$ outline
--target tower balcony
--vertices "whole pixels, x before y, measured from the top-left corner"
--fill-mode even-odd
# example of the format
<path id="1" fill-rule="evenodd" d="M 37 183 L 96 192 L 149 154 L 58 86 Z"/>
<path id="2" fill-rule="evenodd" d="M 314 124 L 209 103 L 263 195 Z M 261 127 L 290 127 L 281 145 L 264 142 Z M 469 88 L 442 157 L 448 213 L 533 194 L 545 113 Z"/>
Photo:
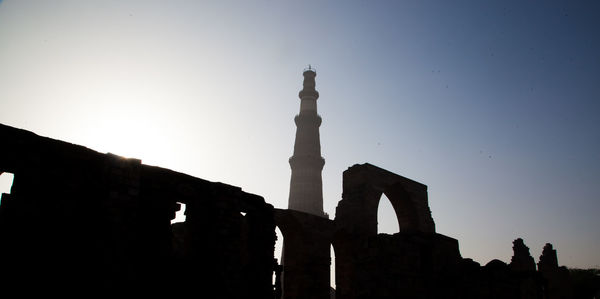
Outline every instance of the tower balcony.
<path id="1" fill-rule="evenodd" d="M 297 156 L 295 155 L 289 158 L 289 163 L 292 169 L 292 171 L 300 169 L 307 169 L 321 172 L 320 171 L 324 168 L 325 160 L 323 157 L 310 155 L 299 155 Z"/>
<path id="2" fill-rule="evenodd" d="M 316 125 L 317 127 L 321 125 L 322 121 L 322 119 L 318 113 L 314 112 L 312 113 L 301 113 L 295 116 L 294 120 L 297 127 L 299 127 L 305 125 Z"/>
<path id="3" fill-rule="evenodd" d="M 299 94 L 300 99 L 302 99 L 306 97 L 317 99 L 319 98 L 319 95 L 318 91 L 314 90 L 306 89 L 304 89 L 300 91 Z"/>

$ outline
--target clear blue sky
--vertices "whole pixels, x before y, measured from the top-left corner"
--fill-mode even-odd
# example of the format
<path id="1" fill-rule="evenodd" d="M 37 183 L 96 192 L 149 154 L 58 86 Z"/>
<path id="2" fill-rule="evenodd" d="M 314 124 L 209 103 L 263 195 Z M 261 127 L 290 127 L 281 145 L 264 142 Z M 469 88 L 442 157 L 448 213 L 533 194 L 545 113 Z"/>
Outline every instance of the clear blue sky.
<path id="1" fill-rule="evenodd" d="M 495 257 L 509 263 L 514 239 L 522 236 L 537 261 L 545 242 L 554 243 L 560 264 L 575 267 L 600 267 L 600 2 L 594 1 L 41 1 L 0 1 L 0 122 L 98 150 L 142 159 L 144 163 L 169 168 L 203 178 L 239 186 L 248 192 L 259 194 L 276 207 L 287 208 L 290 172 L 287 160 L 292 154 L 295 129 L 293 118 L 298 111 L 303 68 L 309 63 L 317 68 L 322 151 L 326 161 L 323 174 L 325 211 L 333 216 L 341 194 L 341 173 L 352 164 L 368 162 L 428 185 L 430 205 L 438 232 L 459 239 L 462 255 L 484 264 Z M 395 230 L 392 210 L 380 211 L 380 231 Z"/>

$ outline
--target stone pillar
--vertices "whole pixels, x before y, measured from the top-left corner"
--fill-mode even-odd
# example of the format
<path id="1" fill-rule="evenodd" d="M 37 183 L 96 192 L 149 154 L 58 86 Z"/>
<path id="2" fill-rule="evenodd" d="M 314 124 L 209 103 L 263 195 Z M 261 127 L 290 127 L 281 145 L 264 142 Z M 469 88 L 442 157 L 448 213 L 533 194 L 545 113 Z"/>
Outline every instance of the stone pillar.
<path id="1" fill-rule="evenodd" d="M 288 210 L 279 210 L 275 209 L 275 220 L 283 235 L 284 240 L 283 257 L 283 299 L 329 299 L 330 293 L 330 271 L 331 261 L 330 252 L 331 240 L 334 227 L 333 221 L 325 218 L 316 216 L 306 213 Z"/>
<path id="2" fill-rule="evenodd" d="M 543 251 L 542 254 L 539 259 L 538 266 L 538 270 L 541 272 L 552 271 L 557 270 L 559 266 L 558 267 L 557 253 L 556 251 L 550 243 L 545 243 L 547 244 L 543 247 Z"/>
<path id="3" fill-rule="evenodd" d="M 544 284 L 545 298 L 551 299 L 558 298 L 573 298 L 573 287 L 569 271 L 565 266 L 561 267 L 558 265 L 557 252 L 550 243 L 546 243 L 543 249 L 542 255 L 540 256 L 538 264 L 538 272 L 542 275 Z"/>
<path id="4" fill-rule="evenodd" d="M 519 238 L 513 241 L 513 256 L 511 259 L 510 268 L 515 271 L 535 271 L 536 267 L 535 262 L 533 258 L 530 254 L 529 249 L 524 243 L 523 239 Z"/>

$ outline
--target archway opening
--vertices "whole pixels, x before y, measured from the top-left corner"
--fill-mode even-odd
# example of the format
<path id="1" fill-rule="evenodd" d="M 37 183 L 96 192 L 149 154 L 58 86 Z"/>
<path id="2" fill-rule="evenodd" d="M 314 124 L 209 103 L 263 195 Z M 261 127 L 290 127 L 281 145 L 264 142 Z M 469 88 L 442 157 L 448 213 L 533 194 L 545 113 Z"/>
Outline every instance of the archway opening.
<path id="1" fill-rule="evenodd" d="M 400 232 L 399 221 L 391 202 L 385 194 L 382 194 L 378 204 L 377 221 L 377 234 L 394 234 Z"/>
<path id="2" fill-rule="evenodd" d="M 275 227 L 276 239 L 274 253 L 274 258 L 277 259 L 277 263 L 280 265 L 284 264 L 283 263 L 283 235 L 281 231 L 278 226 Z M 275 287 L 275 283 L 276 277 L 275 272 L 273 273 L 272 282 Z"/>
<path id="3" fill-rule="evenodd" d="M 331 261 L 330 266 L 330 287 L 331 287 L 330 291 L 333 295 L 335 294 L 336 284 L 336 279 L 335 273 L 336 275 L 335 269 L 336 265 L 335 264 L 335 251 L 333 245 L 331 245 L 330 248 L 330 257 Z M 335 298 L 335 296 L 331 296 L 329 297 Z"/>

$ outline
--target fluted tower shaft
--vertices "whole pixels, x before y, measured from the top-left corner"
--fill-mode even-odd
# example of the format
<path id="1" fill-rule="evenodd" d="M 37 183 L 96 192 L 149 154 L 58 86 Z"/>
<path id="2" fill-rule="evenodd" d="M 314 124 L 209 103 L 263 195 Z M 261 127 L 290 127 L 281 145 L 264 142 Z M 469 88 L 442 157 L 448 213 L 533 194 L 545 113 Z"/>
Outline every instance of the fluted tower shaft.
<path id="1" fill-rule="evenodd" d="M 325 162 L 321 154 L 319 131 L 322 119 L 317 113 L 317 101 L 319 94 L 315 88 L 315 82 L 316 72 L 310 67 L 303 72 L 304 79 L 303 84 L 303 88 L 299 93 L 299 97 L 301 101 L 299 114 L 294 119 L 297 126 L 293 156 L 289 160 L 291 168 L 291 178 L 288 208 L 324 217 L 323 206 L 322 183 L 322 170 Z"/>

